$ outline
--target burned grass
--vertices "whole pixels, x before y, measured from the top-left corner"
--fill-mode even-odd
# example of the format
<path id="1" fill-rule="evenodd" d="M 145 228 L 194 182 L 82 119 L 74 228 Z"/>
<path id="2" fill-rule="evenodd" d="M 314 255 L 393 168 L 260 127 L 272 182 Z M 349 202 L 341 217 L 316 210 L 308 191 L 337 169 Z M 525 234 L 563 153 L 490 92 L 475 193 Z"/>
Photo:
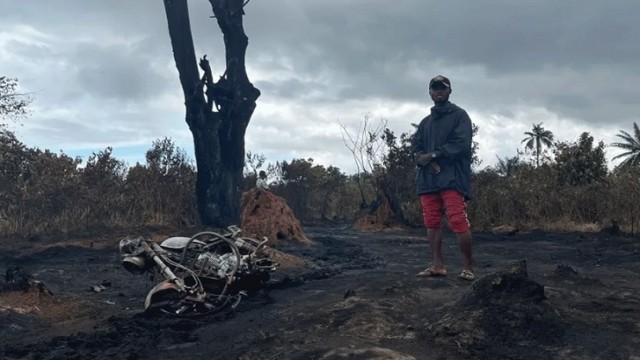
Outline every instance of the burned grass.
<path id="1" fill-rule="evenodd" d="M 631 359 L 640 344 L 640 240 L 627 237 L 579 233 L 561 234 L 541 232 L 510 235 L 478 234 L 474 245 L 477 281 L 466 283 L 453 276 L 435 279 L 419 279 L 414 275 L 427 264 L 427 244 L 420 231 L 362 233 L 346 228 L 305 228 L 314 245 L 288 245 L 278 248 L 286 265 L 277 271 L 268 287 L 244 299 L 234 313 L 194 319 L 149 316 L 141 311 L 145 294 L 158 279 L 132 276 L 121 267 L 115 248 L 66 246 L 62 244 L 32 252 L 0 251 L 0 269 L 17 263 L 52 290 L 52 297 L 36 293 L 3 292 L 0 296 L 0 357 L 11 359 L 162 359 L 187 358 L 240 359 L 362 359 L 376 357 L 382 359 Z M 445 260 L 452 274 L 456 274 L 460 264 L 454 239 L 449 234 L 445 240 Z M 107 279 L 112 285 L 99 292 L 90 290 Z"/>

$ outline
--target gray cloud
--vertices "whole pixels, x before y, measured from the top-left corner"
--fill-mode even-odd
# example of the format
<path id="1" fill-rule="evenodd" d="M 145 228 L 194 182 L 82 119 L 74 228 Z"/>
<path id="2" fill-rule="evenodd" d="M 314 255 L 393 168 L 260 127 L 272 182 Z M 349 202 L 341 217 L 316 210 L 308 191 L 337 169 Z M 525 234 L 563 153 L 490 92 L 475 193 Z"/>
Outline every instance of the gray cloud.
<path id="1" fill-rule="evenodd" d="M 274 52 L 294 65 L 292 72 L 299 74 L 329 72 L 336 86 L 335 95 L 329 90 L 324 94 L 343 100 L 379 97 L 397 100 L 425 101 L 425 81 L 437 73 L 447 73 L 457 85 L 454 97 L 479 110 L 487 108 L 498 113 L 507 113 L 516 104 L 546 107 L 560 115 L 592 123 L 611 117 L 621 125 L 627 124 L 640 109 L 637 103 L 639 64 L 635 61 L 640 53 L 640 44 L 636 40 L 640 30 L 637 20 L 640 10 L 633 1 L 575 1 L 560 2 L 544 1 L 504 1 L 462 2 L 400 1 L 391 5 L 383 1 L 354 1 L 349 3 L 330 1 L 278 6 L 271 2 L 254 2 L 247 12 L 254 10 L 262 16 L 246 26 L 253 30 L 251 46 L 258 47 L 258 52 Z M 624 80 L 626 87 L 617 82 L 617 91 L 597 93 L 596 88 L 607 83 L 607 78 Z M 465 68 L 477 68 L 470 79 Z M 623 102 L 629 106 L 618 107 Z M 612 106 L 604 108 L 603 102 Z"/>
<path id="2" fill-rule="evenodd" d="M 267 93 L 271 96 L 280 97 L 287 99 L 316 99 L 321 100 L 327 98 L 327 93 L 331 93 L 331 89 L 326 85 L 315 81 L 305 81 L 297 79 L 287 79 L 280 81 L 257 81 L 254 85 L 260 89 L 262 93 Z"/>
<path id="3" fill-rule="evenodd" d="M 249 77 L 262 92 L 251 127 L 248 143 L 274 153 L 295 147 L 296 154 L 322 151 L 312 144 L 327 143 L 337 158 L 347 159 L 333 133 L 325 135 L 309 134 L 309 128 L 340 119 L 346 123 L 359 121 L 366 111 L 375 111 L 401 131 L 422 117 L 430 105 L 425 91 L 428 78 L 441 72 L 453 80 L 452 100 L 475 114 L 487 147 L 510 157 L 519 144 L 516 140 L 500 146 L 491 136 L 518 138 L 522 135 L 505 132 L 522 132 L 534 121 L 561 127 L 569 123 L 577 134 L 583 129 L 595 131 L 630 130 L 640 111 L 640 42 L 639 8 L 634 0 L 597 1 L 593 0 L 487 0 L 482 2 L 419 0 L 340 0 L 260 1 L 249 1 L 244 22 L 249 41 L 247 60 Z M 57 127 L 66 128 L 65 122 L 90 122 L 82 132 L 98 134 L 89 139 L 111 141 L 125 137 L 141 138 L 175 133 L 173 126 L 184 126 L 182 101 L 162 3 L 150 0 L 123 0 L 101 1 L 62 0 L 43 2 L 0 2 L 3 21 L 0 25 L 0 60 L 7 75 L 19 78 L 26 89 L 34 92 L 38 108 L 66 114 Z M 207 0 L 189 1 L 195 45 L 199 56 L 206 54 L 213 60 L 214 73 L 222 73 L 223 40 Z M 35 112 L 32 122 L 58 121 Z M 511 126 L 497 126 L 488 120 L 495 116 Z M 266 124 L 272 127 L 264 139 Z M 64 141 L 74 141 L 71 132 Z M 564 137 L 573 133 L 562 131 Z"/>
<path id="4" fill-rule="evenodd" d="M 160 66 L 155 58 L 147 53 L 140 44 L 122 45 L 102 45 L 90 43 L 84 43 L 75 48 L 68 57 L 75 60 L 78 85 L 81 91 L 93 96 L 119 99 L 123 101 L 139 101 L 156 96 L 165 89 L 164 85 L 174 78 L 173 74 L 168 73 L 167 69 Z"/>

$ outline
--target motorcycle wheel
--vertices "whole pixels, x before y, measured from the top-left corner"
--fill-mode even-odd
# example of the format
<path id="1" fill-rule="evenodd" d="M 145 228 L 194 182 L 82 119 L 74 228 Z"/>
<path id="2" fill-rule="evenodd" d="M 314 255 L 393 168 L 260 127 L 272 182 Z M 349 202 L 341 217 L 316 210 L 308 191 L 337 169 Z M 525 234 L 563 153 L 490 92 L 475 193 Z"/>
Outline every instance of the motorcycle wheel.
<path id="1" fill-rule="evenodd" d="M 169 281 L 163 281 L 154 287 L 148 294 L 145 300 L 145 311 L 148 313 L 162 313 L 174 316 L 188 317 L 210 315 L 232 310 L 238 305 L 241 299 L 240 295 L 226 295 L 222 296 L 210 294 L 207 294 L 204 301 L 195 301 L 187 299 L 185 293 L 180 291 L 176 285 Z"/>

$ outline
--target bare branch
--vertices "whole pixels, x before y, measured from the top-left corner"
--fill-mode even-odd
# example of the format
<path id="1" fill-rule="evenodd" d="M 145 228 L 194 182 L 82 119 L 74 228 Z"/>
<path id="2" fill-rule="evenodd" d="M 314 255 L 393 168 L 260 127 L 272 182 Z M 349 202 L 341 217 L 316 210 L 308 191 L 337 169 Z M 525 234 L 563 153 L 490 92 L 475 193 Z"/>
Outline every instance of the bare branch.
<path id="1" fill-rule="evenodd" d="M 380 119 L 377 124 L 372 124 L 370 114 L 366 114 L 353 134 L 347 129 L 345 125 L 338 121 L 341 128 L 343 142 L 352 155 L 356 166 L 358 186 L 361 194 L 362 204 L 366 207 L 367 202 L 364 193 L 365 184 L 369 181 L 372 181 L 368 175 L 373 174 L 377 165 L 381 164 L 381 149 L 386 145 L 382 137 L 387 125 L 387 119 Z"/>

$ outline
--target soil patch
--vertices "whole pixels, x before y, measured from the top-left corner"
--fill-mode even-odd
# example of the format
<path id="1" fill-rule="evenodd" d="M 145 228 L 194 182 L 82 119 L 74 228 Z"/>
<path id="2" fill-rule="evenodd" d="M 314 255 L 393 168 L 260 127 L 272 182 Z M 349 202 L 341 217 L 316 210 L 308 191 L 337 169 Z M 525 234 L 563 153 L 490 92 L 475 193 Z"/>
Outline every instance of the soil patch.
<path id="1" fill-rule="evenodd" d="M 305 232 L 314 244 L 288 244 L 276 248 L 286 265 L 276 271 L 268 287 L 244 299 L 233 314 L 190 319 L 146 315 L 142 312 L 144 297 L 158 279 L 132 275 L 122 268 L 117 251 L 118 238 L 99 241 L 107 246 L 85 247 L 58 242 L 55 246 L 13 250 L 6 246 L 0 249 L 0 270 L 19 265 L 48 287 L 53 296 L 38 292 L 6 291 L 0 294 L 0 359 L 174 359 L 178 358 L 245 359 L 636 359 L 640 341 L 640 239 L 603 234 L 560 234 L 540 232 L 510 235 L 476 234 L 474 245 L 477 281 L 470 283 L 455 278 L 461 265 L 453 235 L 447 234 L 443 245 L 449 277 L 421 279 L 414 275 L 427 265 L 428 246 L 421 230 L 363 233 L 347 227 L 306 227 Z M 111 285 L 95 292 L 95 286 L 107 282 Z"/>

